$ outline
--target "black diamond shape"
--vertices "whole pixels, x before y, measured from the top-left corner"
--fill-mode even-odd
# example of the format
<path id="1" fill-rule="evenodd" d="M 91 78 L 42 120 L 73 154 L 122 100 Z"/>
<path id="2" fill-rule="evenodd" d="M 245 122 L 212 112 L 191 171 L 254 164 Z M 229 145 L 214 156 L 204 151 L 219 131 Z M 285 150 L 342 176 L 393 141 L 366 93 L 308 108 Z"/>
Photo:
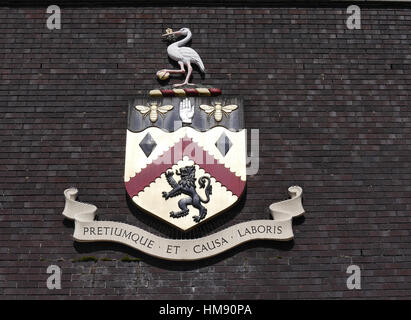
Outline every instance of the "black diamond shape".
<path id="1" fill-rule="evenodd" d="M 149 157 L 152 152 L 156 146 L 157 145 L 156 143 L 150 134 L 151 133 L 147 133 L 146 135 L 140 143 L 139 145 L 147 157 Z"/>
<path id="2" fill-rule="evenodd" d="M 217 148 L 221 153 L 221 154 L 225 156 L 231 148 L 232 144 L 230 140 L 226 135 L 227 134 L 223 133 L 221 135 L 215 144 Z"/>

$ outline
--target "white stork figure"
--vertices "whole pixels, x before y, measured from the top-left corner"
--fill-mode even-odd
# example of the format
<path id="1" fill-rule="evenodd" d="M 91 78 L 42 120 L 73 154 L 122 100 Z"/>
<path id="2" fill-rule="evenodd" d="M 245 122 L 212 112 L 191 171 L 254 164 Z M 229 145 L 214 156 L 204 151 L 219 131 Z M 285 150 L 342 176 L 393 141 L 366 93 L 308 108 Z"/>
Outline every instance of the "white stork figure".
<path id="1" fill-rule="evenodd" d="M 162 37 L 179 36 L 185 36 L 184 38 L 168 46 L 167 51 L 170 58 L 178 62 L 180 66 L 180 70 L 172 70 L 164 69 L 163 71 L 170 73 L 177 74 L 185 74 L 186 72 L 184 66 L 186 64 L 188 72 L 184 82 L 180 84 L 174 84 L 174 87 L 177 87 L 187 85 L 193 85 L 188 82 L 192 73 L 192 68 L 191 64 L 193 63 L 197 65 L 204 74 L 205 68 L 203 63 L 199 55 L 196 51 L 189 47 L 182 47 L 191 39 L 192 35 L 191 31 L 187 28 L 183 28 L 177 31 L 168 33 L 162 35 Z"/>

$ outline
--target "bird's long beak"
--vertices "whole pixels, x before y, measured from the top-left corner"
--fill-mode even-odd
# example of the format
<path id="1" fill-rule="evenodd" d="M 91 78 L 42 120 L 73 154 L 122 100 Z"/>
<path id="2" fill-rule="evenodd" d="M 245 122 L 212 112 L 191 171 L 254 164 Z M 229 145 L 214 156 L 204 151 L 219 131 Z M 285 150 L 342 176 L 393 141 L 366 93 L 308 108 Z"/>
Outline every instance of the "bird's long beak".
<path id="1" fill-rule="evenodd" d="M 162 37 L 166 37 L 172 35 L 179 36 L 183 34 L 179 31 L 175 31 L 175 32 L 163 34 Z"/>

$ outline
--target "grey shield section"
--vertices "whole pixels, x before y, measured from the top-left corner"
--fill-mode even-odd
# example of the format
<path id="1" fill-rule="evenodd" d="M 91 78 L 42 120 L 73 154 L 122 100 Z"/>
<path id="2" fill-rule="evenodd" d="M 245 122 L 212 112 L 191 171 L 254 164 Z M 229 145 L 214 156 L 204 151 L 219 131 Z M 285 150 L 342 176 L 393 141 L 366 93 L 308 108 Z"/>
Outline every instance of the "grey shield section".
<path id="1" fill-rule="evenodd" d="M 188 99 L 194 109 L 194 113 L 191 124 L 184 124 L 192 127 L 199 131 L 206 131 L 216 126 L 222 126 L 232 131 L 238 131 L 244 129 L 243 100 L 238 97 L 175 97 L 149 98 L 145 97 L 143 98 L 137 98 L 129 103 L 128 122 L 128 129 L 133 132 L 139 132 L 144 130 L 149 127 L 158 127 L 171 132 L 176 130 L 183 126 L 180 116 L 180 106 L 184 99 Z M 231 105 L 238 105 L 237 109 L 229 113 L 224 114 L 223 112 L 221 121 L 215 121 L 216 112 L 207 114 L 199 105 L 204 105 L 215 106 L 218 101 L 222 106 Z M 173 109 L 163 114 L 158 111 L 152 115 L 151 119 L 158 118 L 154 123 L 150 119 L 150 110 L 144 114 L 135 108 L 135 106 L 144 106 L 148 107 L 154 102 L 158 107 L 168 105 L 172 105 Z"/>

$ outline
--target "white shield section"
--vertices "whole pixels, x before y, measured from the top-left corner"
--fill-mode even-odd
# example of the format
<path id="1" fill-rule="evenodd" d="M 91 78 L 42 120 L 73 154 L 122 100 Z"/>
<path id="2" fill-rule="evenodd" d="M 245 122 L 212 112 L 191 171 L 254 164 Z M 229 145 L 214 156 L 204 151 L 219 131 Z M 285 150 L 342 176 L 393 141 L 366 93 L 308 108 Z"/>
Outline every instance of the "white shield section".
<path id="1" fill-rule="evenodd" d="M 199 210 L 192 205 L 188 206 L 189 210 L 188 214 L 177 218 L 173 217 L 171 213 L 180 212 L 179 200 L 191 197 L 185 193 L 166 199 L 162 196 L 162 192 L 170 192 L 173 188 L 168 182 L 165 175 L 166 171 L 173 171 L 175 182 L 179 183 L 181 178 L 175 172 L 185 166 L 195 166 L 196 192 L 202 199 L 206 199 L 205 190 L 199 186 L 199 179 L 203 176 L 209 177 L 211 181 L 212 191 L 209 202 L 200 204 L 207 209 L 206 217 L 199 222 L 202 222 L 230 208 L 238 201 L 245 186 L 246 176 L 246 141 L 245 130 L 234 132 L 228 130 L 223 127 L 215 127 L 205 132 L 200 132 L 190 127 L 183 127 L 174 132 L 166 132 L 156 127 L 152 127 L 137 133 L 127 131 L 125 178 L 125 184 L 137 184 L 144 180 L 144 185 L 137 188 L 135 193 L 129 194 L 135 204 L 143 210 L 184 231 L 188 230 L 199 224 L 193 218 L 199 215 Z M 192 157 L 185 156 L 170 164 L 159 171 L 155 161 L 179 143 L 184 138 L 189 138 L 199 147 L 219 163 L 215 168 L 213 164 L 204 165 Z M 156 144 L 147 157 L 140 144 L 148 133 Z M 223 135 L 230 141 L 228 151 L 222 153 L 216 144 Z M 147 176 L 151 176 L 152 172 L 157 173 L 147 180 Z"/>

